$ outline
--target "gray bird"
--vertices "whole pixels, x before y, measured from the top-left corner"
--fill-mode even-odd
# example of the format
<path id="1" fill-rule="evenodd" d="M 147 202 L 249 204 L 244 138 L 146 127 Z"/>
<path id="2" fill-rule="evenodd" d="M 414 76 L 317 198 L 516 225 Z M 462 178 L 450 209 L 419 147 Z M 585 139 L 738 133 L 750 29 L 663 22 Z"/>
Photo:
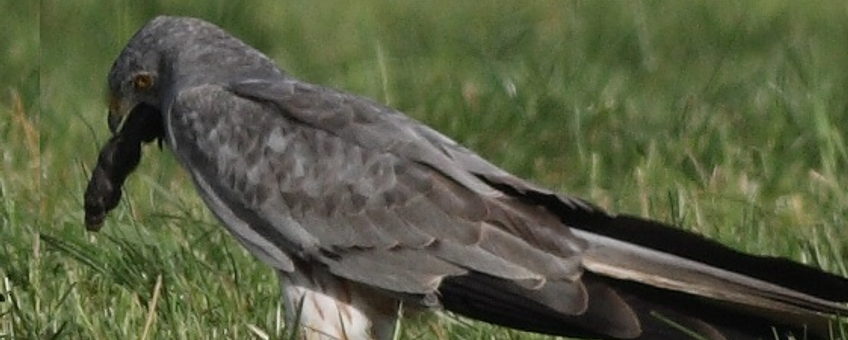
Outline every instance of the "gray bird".
<path id="1" fill-rule="evenodd" d="M 829 339 L 840 315 L 848 315 L 848 279 L 782 259 L 744 254 L 694 234 L 661 223 L 630 216 L 612 215 L 585 201 L 547 190 L 503 171 L 447 137 L 393 109 L 364 98 L 298 80 L 277 67 L 271 59 L 214 25 L 194 18 L 157 17 L 137 32 L 117 58 L 108 76 L 111 101 L 108 125 L 116 135 L 101 155 L 101 170 L 86 194 L 87 210 L 104 213 L 116 205 L 123 179 L 136 166 L 140 143 L 161 138 L 189 173 L 199 194 L 224 227 L 248 250 L 279 273 L 288 326 L 299 320 L 305 339 L 392 339 L 400 309 L 445 310 L 498 325 L 539 333 L 591 339 Z"/>

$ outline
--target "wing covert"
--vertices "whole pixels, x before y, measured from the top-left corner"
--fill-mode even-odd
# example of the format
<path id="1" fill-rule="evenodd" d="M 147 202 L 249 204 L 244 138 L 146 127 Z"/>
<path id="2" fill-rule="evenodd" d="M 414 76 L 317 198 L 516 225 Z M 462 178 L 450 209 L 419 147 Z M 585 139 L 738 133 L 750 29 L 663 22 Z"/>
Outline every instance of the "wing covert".
<path id="1" fill-rule="evenodd" d="M 524 288 L 542 292 L 547 282 L 557 281 L 557 291 L 573 292 L 558 302 L 557 309 L 577 313 L 586 308 L 585 291 L 578 279 L 581 272 L 579 255 L 584 245 L 551 215 L 504 195 L 450 157 L 462 151 L 452 141 L 398 113 L 367 100 L 292 81 L 278 82 L 247 82 L 237 86 L 203 86 L 182 91 L 167 115 L 166 129 L 171 146 L 203 192 L 223 203 L 206 202 L 242 242 L 250 243 L 255 233 L 288 256 L 321 261 L 337 275 L 400 293 L 433 294 L 444 277 L 463 275 L 471 271 L 514 282 Z M 509 175 L 481 160 L 475 166 L 493 177 Z M 236 206 L 243 214 L 227 214 Z M 546 294 L 535 293 L 533 300 Z M 268 247 L 253 245 L 251 249 Z"/>
<path id="2" fill-rule="evenodd" d="M 390 154 L 405 161 L 426 167 L 428 172 L 440 174 L 479 196 L 494 198 L 504 198 L 504 188 L 523 194 L 530 192 L 550 197 L 575 210 L 583 211 L 589 214 L 606 214 L 583 200 L 565 196 L 533 185 L 502 170 L 438 132 L 393 109 L 367 99 L 293 79 L 275 81 L 256 79 L 227 84 L 227 89 L 238 95 L 275 106 L 280 114 L 291 120 L 335 136 L 347 143 L 361 146 L 365 149 L 385 154 Z M 530 230 L 521 230 L 516 233 L 543 233 L 539 235 L 525 235 L 524 238 L 549 251 L 566 255 L 581 251 L 585 245 L 560 223 L 538 223 Z M 515 201 L 506 204 L 515 207 Z"/>

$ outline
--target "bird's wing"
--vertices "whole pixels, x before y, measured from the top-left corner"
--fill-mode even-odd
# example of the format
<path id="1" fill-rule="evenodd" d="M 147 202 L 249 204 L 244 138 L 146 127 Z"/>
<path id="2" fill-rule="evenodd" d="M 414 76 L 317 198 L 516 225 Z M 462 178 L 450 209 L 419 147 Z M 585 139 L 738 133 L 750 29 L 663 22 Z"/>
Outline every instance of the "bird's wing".
<path id="1" fill-rule="evenodd" d="M 166 137 L 183 165 L 187 168 L 213 211 L 242 242 L 262 259 L 282 270 L 292 270 L 290 256 L 322 262 L 336 275 L 397 293 L 423 295 L 431 301 L 444 278 L 475 274 L 502 280 L 511 294 L 566 314 L 579 314 L 587 308 L 586 289 L 579 280 L 584 243 L 560 225 L 553 215 L 536 214 L 536 207 L 515 201 L 451 162 L 450 153 L 441 150 L 449 140 L 381 106 L 362 99 L 294 81 L 239 83 L 224 87 L 208 85 L 182 91 L 166 115 Z"/>
<path id="2" fill-rule="evenodd" d="M 800 292 L 780 286 L 785 282 L 771 273 L 750 277 L 745 270 L 773 260 L 747 257 L 713 245 L 705 248 L 730 260 L 715 263 L 684 250 L 680 251 L 619 232 L 638 221 L 610 216 L 582 201 L 540 189 L 501 170 L 442 135 L 389 108 L 361 98 L 294 80 L 253 80 L 219 86 L 205 86 L 184 90 L 168 113 L 166 126 L 171 144 L 215 212 L 254 253 L 282 270 L 291 270 L 289 255 L 319 261 L 339 276 L 397 293 L 422 295 L 467 314 L 514 327 L 558 333 L 549 320 L 569 320 L 567 327 L 587 330 L 588 334 L 627 338 L 642 333 L 649 326 L 644 316 L 657 309 L 656 302 L 636 302 L 644 296 L 615 288 L 608 279 L 636 282 L 752 309 L 780 322 L 823 325 L 818 312 L 844 311 L 844 307 L 813 296 L 815 289 Z M 705 241 L 659 227 L 642 229 L 672 236 L 665 241 L 701 249 Z M 616 231 L 600 231 L 606 225 L 617 226 Z M 580 277 L 584 268 L 594 273 Z M 804 272 L 792 266 L 792 273 Z"/>

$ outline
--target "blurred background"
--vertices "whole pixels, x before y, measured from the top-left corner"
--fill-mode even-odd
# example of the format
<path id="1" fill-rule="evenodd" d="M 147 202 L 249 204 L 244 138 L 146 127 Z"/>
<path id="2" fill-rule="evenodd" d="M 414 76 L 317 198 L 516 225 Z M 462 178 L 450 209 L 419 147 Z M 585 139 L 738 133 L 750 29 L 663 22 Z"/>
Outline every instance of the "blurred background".
<path id="1" fill-rule="evenodd" d="M 295 77 L 369 97 L 399 109 L 444 133 L 506 169 L 542 185 L 594 201 L 607 209 L 660 219 L 709 236 L 744 251 L 783 256 L 848 276 L 848 219 L 846 127 L 848 113 L 848 5 L 843 0 L 730 2 L 686 1 L 503 1 L 493 2 L 356 0 L 352 1 L 178 1 L 0 1 L 5 18 L 0 35 L 0 273 L 0 339 L 281 339 L 288 331 L 279 325 L 278 287 L 273 273 L 244 252 L 211 217 L 167 149 L 147 146 L 141 166 L 127 182 L 124 199 L 97 235 L 83 229 L 82 195 L 99 149 L 110 136 L 106 124 L 106 73 L 131 34 L 159 14 L 197 16 L 217 24 L 262 51 Z M 403 338 L 427 339 L 544 338 L 449 318 L 423 318 L 404 326 Z"/>

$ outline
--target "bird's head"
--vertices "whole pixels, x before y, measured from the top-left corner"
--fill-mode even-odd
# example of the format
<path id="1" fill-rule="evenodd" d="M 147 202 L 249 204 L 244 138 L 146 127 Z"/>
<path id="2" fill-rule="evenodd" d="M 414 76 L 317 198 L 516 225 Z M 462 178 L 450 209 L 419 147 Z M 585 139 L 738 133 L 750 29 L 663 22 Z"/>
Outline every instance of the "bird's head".
<path id="1" fill-rule="evenodd" d="M 156 109 L 156 111 L 161 111 L 158 90 L 158 76 L 156 70 L 150 70 L 140 69 L 124 73 L 110 73 L 110 94 L 108 124 L 113 134 L 117 133 L 124 119 L 143 104 Z"/>
<path id="2" fill-rule="evenodd" d="M 113 64 L 108 77 L 110 100 L 109 127 L 115 134 L 127 116 L 143 104 L 161 113 L 167 111 L 169 104 L 182 89 L 204 84 L 216 84 L 225 85 L 231 81 L 241 81 L 249 79 L 283 77 L 284 73 L 269 58 L 217 26 L 197 18 L 160 16 L 150 21 L 133 36 Z"/>
<path id="3" fill-rule="evenodd" d="M 162 112 L 162 69 L 162 50 L 161 37 L 165 36 L 167 32 L 162 32 L 162 26 L 168 22 L 167 17 L 161 17 L 151 21 L 135 34 L 114 62 L 108 76 L 109 106 L 108 125 L 113 134 L 117 133 L 123 121 L 143 104 L 156 110 L 145 110 L 149 112 Z"/>

